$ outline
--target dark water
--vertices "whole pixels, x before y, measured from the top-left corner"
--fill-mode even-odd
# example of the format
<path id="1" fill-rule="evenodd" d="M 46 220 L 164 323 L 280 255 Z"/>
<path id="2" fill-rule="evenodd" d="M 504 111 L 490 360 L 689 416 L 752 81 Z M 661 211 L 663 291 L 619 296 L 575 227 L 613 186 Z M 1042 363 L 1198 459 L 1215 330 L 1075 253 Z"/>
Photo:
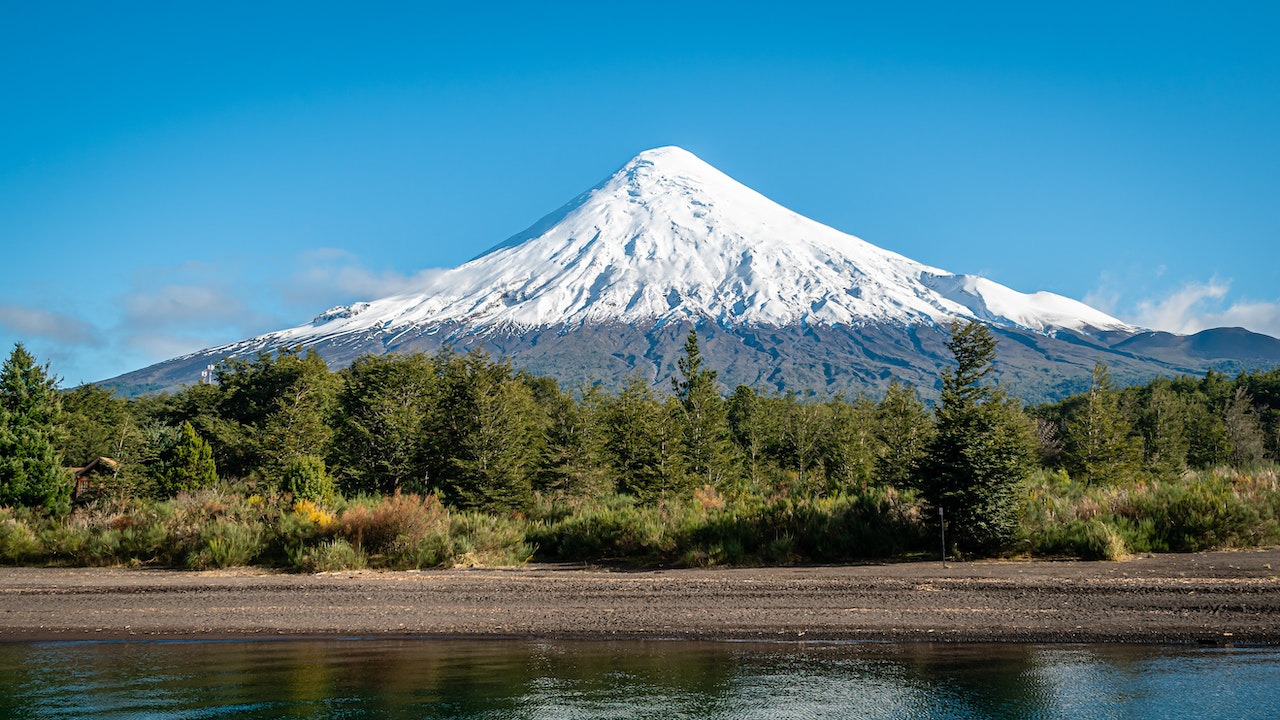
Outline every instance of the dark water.
<path id="1" fill-rule="evenodd" d="M 0 718 L 495 718 L 948 718 L 1280 718 L 1280 649 L 1121 646 L 897 645 L 862 644 L 824 645 L 652 642 L 587 643 L 411 640 L 339 640 L 254 642 L 45 643 L 0 645 Z"/>

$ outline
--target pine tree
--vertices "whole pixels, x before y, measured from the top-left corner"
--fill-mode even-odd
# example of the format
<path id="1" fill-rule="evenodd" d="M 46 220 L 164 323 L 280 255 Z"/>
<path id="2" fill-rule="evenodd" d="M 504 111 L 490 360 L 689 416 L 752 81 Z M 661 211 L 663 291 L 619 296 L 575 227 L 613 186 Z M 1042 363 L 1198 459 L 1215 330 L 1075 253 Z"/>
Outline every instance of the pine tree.
<path id="1" fill-rule="evenodd" d="M 723 488 L 733 475 L 734 454 L 730 434 L 726 404 L 716 388 L 716 371 L 704 369 L 696 331 L 691 329 L 684 346 L 684 356 L 676 360 L 680 376 L 671 378 L 673 389 L 682 411 L 680 417 L 685 459 L 692 482 Z"/>
<path id="2" fill-rule="evenodd" d="M 199 436 L 189 422 L 184 422 L 180 429 L 180 437 L 164 470 L 161 484 L 163 492 L 170 496 L 183 492 L 208 488 L 217 484 L 218 476 L 211 445 Z"/>
<path id="3" fill-rule="evenodd" d="M 1231 450 L 1231 464 L 1237 468 L 1243 468 L 1255 465 L 1266 457 L 1265 438 L 1250 396 L 1245 387 L 1239 385 L 1236 389 L 1226 407 L 1224 421 Z"/>
<path id="4" fill-rule="evenodd" d="M 619 491 L 629 493 L 646 500 L 660 499 L 678 486 L 679 468 L 673 466 L 669 438 L 670 427 L 665 427 L 665 408 L 655 397 L 646 380 L 638 373 L 632 373 L 626 378 L 624 386 L 616 396 L 603 399 L 597 413 L 603 422 L 603 454 Z"/>
<path id="5" fill-rule="evenodd" d="M 71 476 L 64 469 L 58 448 L 62 440 L 61 420 L 62 414 L 56 379 L 49 374 L 47 366 L 41 367 L 19 342 L 0 370 L 0 506 L 42 507 L 50 511 L 62 511 L 68 507 L 72 484 Z"/>
<path id="6" fill-rule="evenodd" d="M 925 456 L 925 452 L 934 430 L 932 418 L 913 387 L 893 380 L 876 410 L 876 432 L 880 442 L 881 452 L 877 460 L 877 475 L 879 482 L 896 487 L 906 487 L 917 474 Z"/>
<path id="7" fill-rule="evenodd" d="M 1093 371 L 1091 387 L 1077 411 L 1067 418 L 1063 433 L 1063 462 L 1071 475 L 1087 483 L 1116 483 L 1130 476 L 1138 469 L 1142 456 L 1141 439 L 1135 433 L 1134 427 L 1121 410 L 1119 396 L 1111 386 L 1108 367 L 1099 361 Z"/>
<path id="8" fill-rule="evenodd" d="M 1186 468 L 1189 445 L 1187 434 L 1187 405 L 1172 388 L 1169 380 L 1154 380 L 1149 386 L 1149 392 L 1140 412 L 1139 427 L 1144 445 L 1144 458 L 1146 466 L 1158 476 L 1170 478 L 1179 476 Z"/>
<path id="9" fill-rule="evenodd" d="M 947 344 L 959 366 L 943 372 L 940 404 L 937 409 L 936 433 L 928 447 L 927 460 L 917 481 L 924 497 L 934 507 L 944 510 L 950 538 L 961 551 L 991 553 L 1006 548 L 1015 537 L 1020 491 L 1033 464 L 1034 445 L 1029 422 L 1020 409 L 1000 391 L 983 382 L 992 370 L 997 342 L 989 329 L 980 323 L 955 324 Z"/>

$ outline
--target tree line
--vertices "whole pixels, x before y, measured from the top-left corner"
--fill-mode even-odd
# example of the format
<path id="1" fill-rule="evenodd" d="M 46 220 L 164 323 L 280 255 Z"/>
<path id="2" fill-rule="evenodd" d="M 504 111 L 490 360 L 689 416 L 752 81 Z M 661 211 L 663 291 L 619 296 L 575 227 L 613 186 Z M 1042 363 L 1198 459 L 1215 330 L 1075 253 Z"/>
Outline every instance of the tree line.
<path id="1" fill-rule="evenodd" d="M 571 506 L 583 498 L 626 496 L 640 506 L 657 506 L 711 493 L 730 502 L 836 497 L 892 488 L 920 494 L 922 511 L 945 518 L 958 550 L 991 554 L 1011 545 L 1029 477 L 1035 470 L 1059 472 L 1087 485 L 1114 485 L 1176 477 L 1190 470 L 1228 465 L 1242 468 L 1276 457 L 1280 435 L 1280 371 L 1156 379 L 1145 385 L 1116 389 L 1099 362 L 1089 392 L 1031 408 L 1004 394 L 989 376 L 996 359 L 996 340 L 987 327 L 975 323 L 954 325 L 948 346 L 956 363 L 940 377 L 940 400 L 930 408 L 911 386 L 893 382 L 882 398 L 822 398 L 803 393 L 761 394 L 743 385 L 726 394 L 700 355 L 696 333 L 690 332 L 668 393 L 654 390 L 646 378 L 633 374 L 617 392 L 590 385 L 568 389 L 478 352 L 366 356 L 335 372 L 315 352 L 294 349 L 220 362 L 211 381 L 168 394 L 125 399 L 92 384 L 60 392 L 50 371 L 18 344 L 0 371 L 0 506 L 40 507 L 53 514 L 69 510 L 71 483 L 64 465 L 81 465 L 102 455 L 118 462 L 111 472 L 96 479 L 95 493 L 115 496 L 164 498 L 230 481 L 258 494 L 279 494 L 323 503 L 337 496 L 413 494 L 434 496 L 455 509 L 518 516 L 541 502 Z"/>

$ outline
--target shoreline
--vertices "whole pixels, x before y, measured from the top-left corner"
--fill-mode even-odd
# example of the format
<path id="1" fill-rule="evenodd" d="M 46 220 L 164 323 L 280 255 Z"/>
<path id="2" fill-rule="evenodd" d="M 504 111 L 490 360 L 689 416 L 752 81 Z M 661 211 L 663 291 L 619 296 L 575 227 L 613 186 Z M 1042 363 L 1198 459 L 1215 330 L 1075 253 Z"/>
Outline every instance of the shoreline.
<path id="1" fill-rule="evenodd" d="M 512 568 L 464 568 L 411 571 L 355 571 L 302 575 L 252 568 L 212 571 L 99 568 L 0 568 L 0 642 L 123 640 L 398 638 L 597 640 L 662 639 L 776 641 L 1111 643 L 1201 643 L 1221 645 L 1280 645 L 1280 547 L 1261 550 L 1149 555 L 1121 562 L 1019 560 L 954 563 L 924 562 L 873 565 L 639 570 L 536 564 Z"/>

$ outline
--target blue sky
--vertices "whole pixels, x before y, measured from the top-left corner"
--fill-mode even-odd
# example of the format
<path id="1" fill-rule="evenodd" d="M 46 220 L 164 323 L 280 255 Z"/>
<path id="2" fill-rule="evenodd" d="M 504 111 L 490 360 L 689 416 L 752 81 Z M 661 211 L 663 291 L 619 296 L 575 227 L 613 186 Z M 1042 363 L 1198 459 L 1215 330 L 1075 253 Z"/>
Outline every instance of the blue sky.
<path id="1" fill-rule="evenodd" d="M 382 296 L 407 287 L 420 272 L 465 261 L 537 220 L 647 148 L 677 144 L 793 210 L 930 265 L 986 276 L 1022 291 L 1049 290 L 1089 302 L 1133 323 L 1182 333 L 1227 324 L 1280 334 L 1280 3 L 658 3 L 458 3 L 442 10 L 431 3 L 40 3 L 0 0 L 0 348 L 22 341 L 70 385 L 102 379 L 182 353 L 301 323 L 332 305 Z"/>

